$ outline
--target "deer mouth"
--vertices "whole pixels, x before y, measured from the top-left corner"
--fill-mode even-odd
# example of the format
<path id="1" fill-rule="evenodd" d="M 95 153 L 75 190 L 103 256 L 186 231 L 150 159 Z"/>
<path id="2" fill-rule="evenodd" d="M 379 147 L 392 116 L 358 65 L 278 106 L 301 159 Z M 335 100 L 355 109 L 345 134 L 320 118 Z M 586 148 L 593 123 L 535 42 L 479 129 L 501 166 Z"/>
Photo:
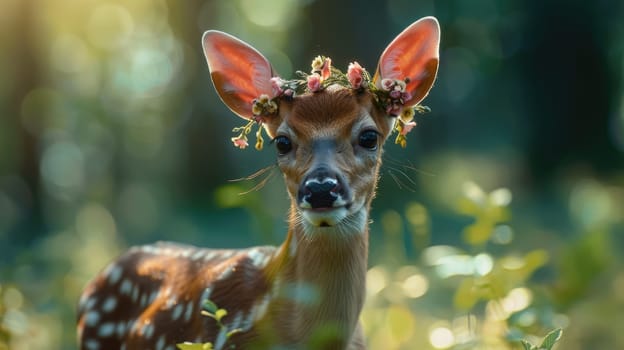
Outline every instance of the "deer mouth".
<path id="1" fill-rule="evenodd" d="M 320 227 L 331 227 L 337 225 L 347 217 L 349 213 L 347 206 L 340 206 L 338 207 L 332 207 L 310 208 L 300 208 L 302 216 L 307 223 L 313 226 Z"/>

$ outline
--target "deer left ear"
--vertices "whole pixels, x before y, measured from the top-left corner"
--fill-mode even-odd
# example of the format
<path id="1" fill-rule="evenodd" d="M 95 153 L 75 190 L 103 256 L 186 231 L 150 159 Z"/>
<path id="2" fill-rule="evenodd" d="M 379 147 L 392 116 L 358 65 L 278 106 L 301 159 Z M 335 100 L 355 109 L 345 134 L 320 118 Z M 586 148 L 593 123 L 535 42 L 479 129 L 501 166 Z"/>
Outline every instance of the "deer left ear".
<path id="1" fill-rule="evenodd" d="M 268 60 L 259 52 L 248 44 L 228 34 L 218 31 L 212 30 L 204 33 L 202 41 L 204 51 L 214 85 L 222 101 L 235 113 L 246 120 L 253 118 L 252 106 L 253 100 L 264 94 L 273 98 L 271 82 L 274 72 Z"/>
<path id="2" fill-rule="evenodd" d="M 383 79 L 409 80 L 405 90 L 410 93 L 412 98 L 404 103 L 405 106 L 414 106 L 425 98 L 433 84 L 436 77 L 439 61 L 440 27 L 435 17 L 424 17 L 408 27 L 391 42 L 382 54 L 373 80 L 377 87 L 381 89 L 381 83 Z"/>

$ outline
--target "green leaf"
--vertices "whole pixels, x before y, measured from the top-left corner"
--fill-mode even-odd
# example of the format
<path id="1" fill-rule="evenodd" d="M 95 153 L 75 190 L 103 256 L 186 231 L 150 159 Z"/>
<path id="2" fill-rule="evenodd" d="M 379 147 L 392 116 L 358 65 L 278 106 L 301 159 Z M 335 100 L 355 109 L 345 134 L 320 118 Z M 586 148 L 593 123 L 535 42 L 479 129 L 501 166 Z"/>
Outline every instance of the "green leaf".
<path id="1" fill-rule="evenodd" d="M 454 298 L 454 304 L 458 309 L 465 310 L 471 309 L 479 300 L 478 288 L 475 284 L 475 280 L 472 278 L 465 278 L 460 284 L 456 290 Z"/>
<path id="2" fill-rule="evenodd" d="M 540 348 L 543 348 L 547 350 L 551 350 L 554 345 L 561 339 L 562 333 L 562 329 L 556 329 L 547 334 L 540 346 Z"/>
<path id="3" fill-rule="evenodd" d="M 536 348 L 532 344 L 525 340 L 521 340 L 521 344 L 523 345 L 523 349 L 526 350 L 535 350 Z"/>
<path id="4" fill-rule="evenodd" d="M 226 334 L 226 338 L 228 338 L 228 339 L 232 336 L 236 334 L 244 332 L 242 328 L 236 328 L 231 330 Z"/>
<path id="5" fill-rule="evenodd" d="M 214 315 L 215 320 L 220 321 L 221 321 L 222 318 L 227 315 L 227 310 L 223 309 L 219 309 L 214 313 L 215 317 Z"/>
<path id="6" fill-rule="evenodd" d="M 464 229 L 463 236 L 464 240 L 471 245 L 479 245 L 483 244 L 489 240 L 494 231 L 494 226 L 492 222 L 485 220 L 479 220 L 476 222 L 468 226 Z"/>
<path id="7" fill-rule="evenodd" d="M 219 309 L 215 303 L 208 299 L 206 299 L 203 303 L 203 310 L 204 310 L 211 314 L 215 314 L 218 310 Z"/>
<path id="8" fill-rule="evenodd" d="M 199 343 L 195 343 L 185 342 L 186 343 L 177 344 L 178 349 L 183 350 L 212 350 L 214 349 L 212 343 L 208 342 L 203 344 Z"/>

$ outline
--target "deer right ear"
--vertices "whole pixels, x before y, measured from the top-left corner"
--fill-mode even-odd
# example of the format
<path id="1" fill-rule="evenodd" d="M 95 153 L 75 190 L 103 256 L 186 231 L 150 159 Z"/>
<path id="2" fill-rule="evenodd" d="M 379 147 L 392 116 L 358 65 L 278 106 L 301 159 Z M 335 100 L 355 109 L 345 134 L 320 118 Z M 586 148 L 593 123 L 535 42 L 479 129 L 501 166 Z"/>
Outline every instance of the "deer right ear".
<path id="1" fill-rule="evenodd" d="M 253 100 L 264 94 L 273 97 L 272 87 L 270 80 L 274 75 L 273 69 L 267 59 L 255 49 L 246 43 L 228 34 L 219 31 L 211 30 L 204 33 L 202 41 L 205 55 L 215 89 L 223 102 L 235 113 L 245 119 L 253 119 L 252 106 Z"/>
<path id="2" fill-rule="evenodd" d="M 383 79 L 408 80 L 406 91 L 410 93 L 412 98 L 404 102 L 404 106 L 414 106 L 426 97 L 436 77 L 439 61 L 440 28 L 437 20 L 433 17 L 425 17 L 415 22 L 407 28 L 392 41 L 381 55 L 376 73 L 372 81 L 381 89 Z"/>

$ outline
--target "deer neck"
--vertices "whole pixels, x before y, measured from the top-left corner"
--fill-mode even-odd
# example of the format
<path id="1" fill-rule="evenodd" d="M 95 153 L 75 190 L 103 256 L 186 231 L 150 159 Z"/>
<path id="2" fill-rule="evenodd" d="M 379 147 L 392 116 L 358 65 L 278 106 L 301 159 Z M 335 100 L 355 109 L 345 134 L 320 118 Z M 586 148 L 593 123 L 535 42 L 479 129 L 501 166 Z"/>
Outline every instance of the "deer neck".
<path id="1" fill-rule="evenodd" d="M 287 333 L 286 339 L 310 339 L 324 332 L 335 338 L 338 349 L 348 342 L 356 327 L 365 296 L 365 278 L 367 269 L 368 247 L 368 206 L 356 214 L 361 217 L 353 218 L 362 224 L 336 228 L 320 228 L 311 230 L 303 227 L 303 223 L 295 218 L 296 214 L 295 209 L 291 209 L 291 222 L 287 238 L 281 248 L 279 269 L 275 275 L 275 283 L 279 297 L 272 314 L 288 315 L 292 322 L 277 326 Z"/>

